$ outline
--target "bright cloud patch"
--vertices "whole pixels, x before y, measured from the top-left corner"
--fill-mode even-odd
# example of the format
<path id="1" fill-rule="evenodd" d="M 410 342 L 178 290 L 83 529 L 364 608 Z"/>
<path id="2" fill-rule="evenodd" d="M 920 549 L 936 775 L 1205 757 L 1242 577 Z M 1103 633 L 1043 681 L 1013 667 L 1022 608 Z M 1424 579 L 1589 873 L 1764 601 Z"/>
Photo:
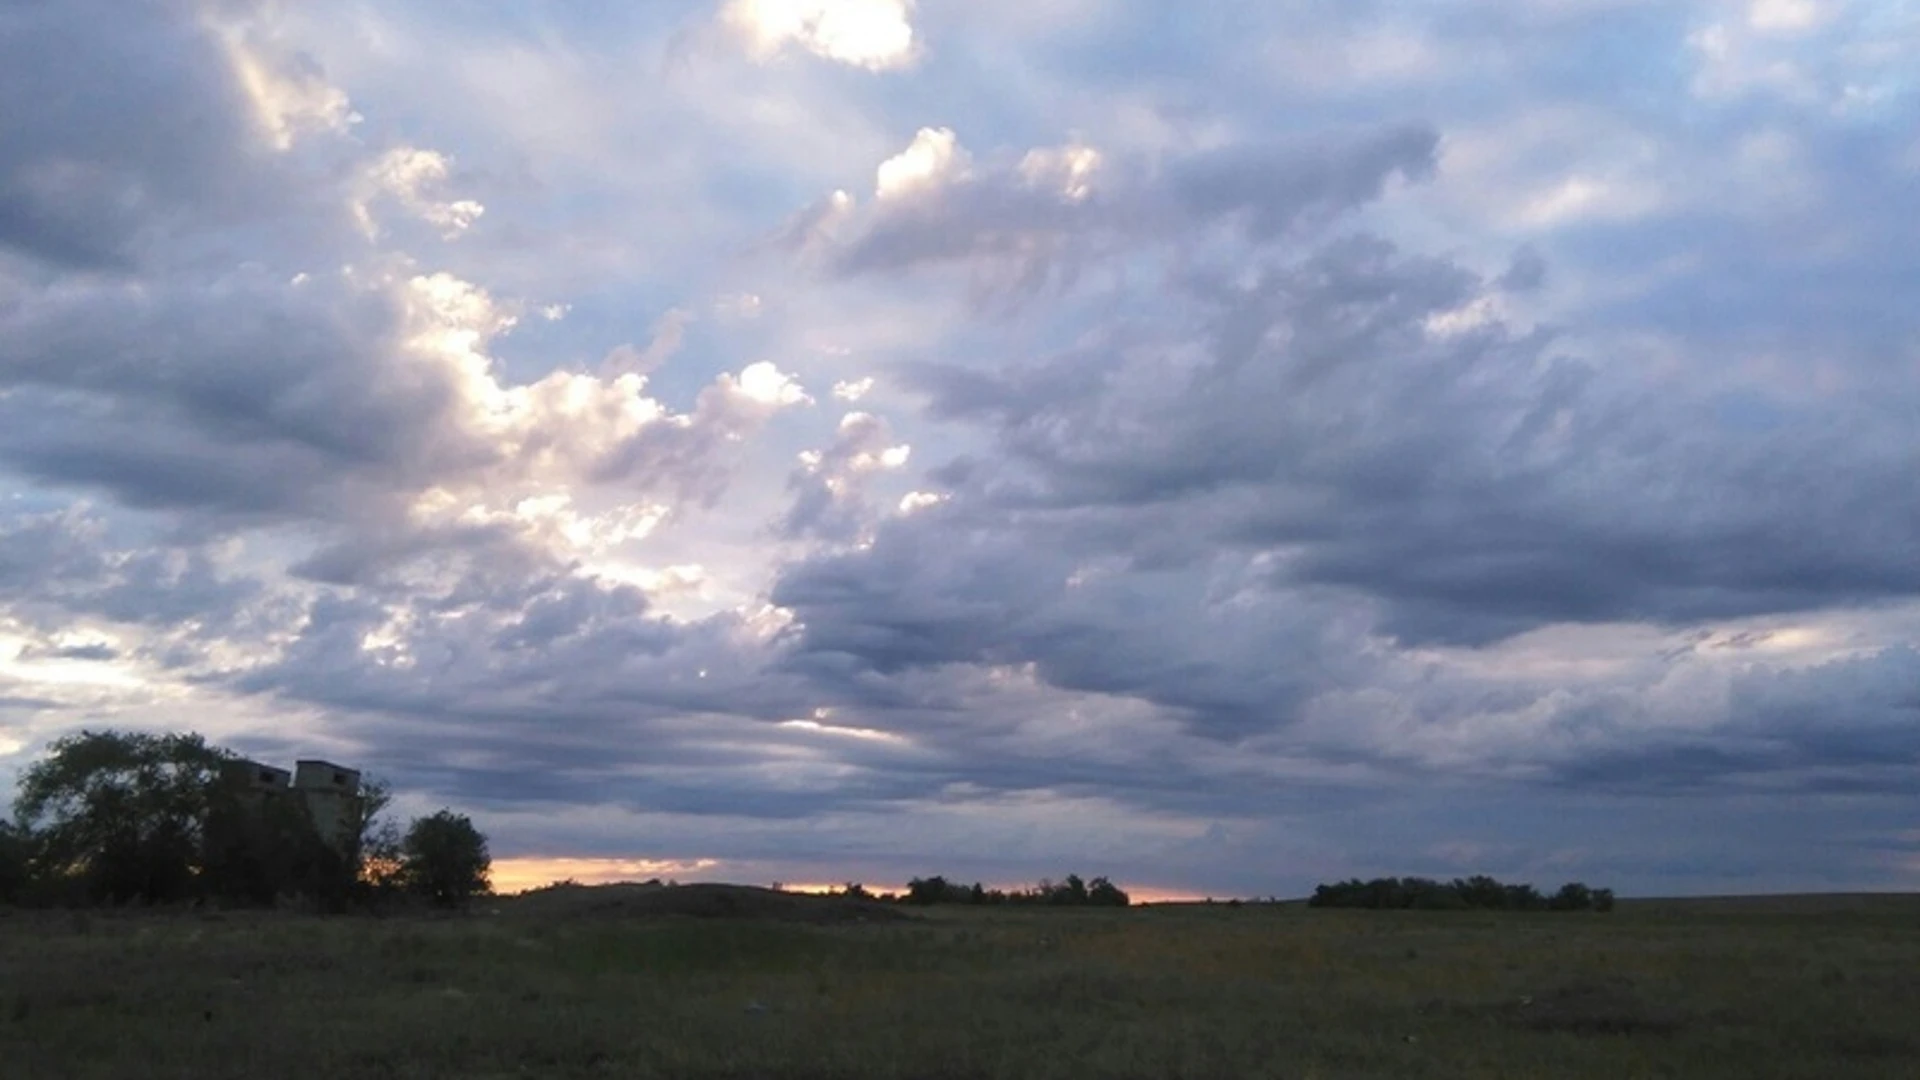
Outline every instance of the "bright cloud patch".
<path id="1" fill-rule="evenodd" d="M 730 0 L 721 12 L 721 20 L 742 35 L 753 55 L 765 60 L 792 43 L 822 58 L 876 71 L 902 68 L 913 62 L 915 46 L 909 0 Z"/>
<path id="2" fill-rule="evenodd" d="M 907 149 L 881 163 L 876 170 L 876 195 L 882 199 L 897 197 L 965 177 L 970 155 L 958 143 L 955 133 L 949 129 L 922 128 Z"/>
<path id="3" fill-rule="evenodd" d="M 402 146 L 390 151 L 374 162 L 367 172 L 367 195 L 355 205 L 355 212 L 364 230 L 371 235 L 376 229 L 370 205 L 372 200 L 380 196 L 390 197 L 403 209 L 440 229 L 444 238 L 453 239 L 473 226 L 485 212 L 484 205 L 473 199 L 444 200 L 434 196 L 449 178 L 452 163 L 446 155 L 434 151 Z"/>
<path id="4" fill-rule="evenodd" d="M 344 92 L 270 38 L 240 25 L 222 26 L 220 36 L 235 75 L 272 147 L 286 152 L 304 131 L 340 132 L 359 120 Z"/>

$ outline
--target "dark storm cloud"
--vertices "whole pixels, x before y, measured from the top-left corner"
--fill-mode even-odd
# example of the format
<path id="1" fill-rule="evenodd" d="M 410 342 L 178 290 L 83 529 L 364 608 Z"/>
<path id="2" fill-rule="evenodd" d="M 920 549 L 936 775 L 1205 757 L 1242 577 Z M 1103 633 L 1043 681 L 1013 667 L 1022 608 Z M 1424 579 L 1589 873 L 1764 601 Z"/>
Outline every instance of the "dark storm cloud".
<path id="1" fill-rule="evenodd" d="M 1030 285 L 1076 273 L 1084 262 L 1150 243 L 1191 243 L 1223 223 L 1253 242 L 1266 242 L 1318 224 L 1379 197 L 1390 178 L 1418 180 L 1431 176 L 1439 135 L 1427 126 L 1409 125 L 1285 145 L 1238 146 L 1181 157 L 1158 172 L 1138 162 L 1100 164 L 1083 174 L 1075 170 L 1075 148 L 1038 151 L 1021 161 L 996 164 L 956 178 L 940 177 L 920 187 L 882 196 L 858 217 L 855 234 L 832 249 L 831 263 L 840 274 L 855 275 L 898 270 L 921 265 L 977 261 L 1012 263 L 1017 281 Z M 816 211 L 804 231 L 817 242 L 822 222 Z"/>
<path id="2" fill-rule="evenodd" d="M 490 576 L 483 569 L 438 586 L 422 581 L 383 597 L 363 590 L 326 590 L 311 606 L 299 635 L 276 661 L 245 674 L 238 686 L 357 714 L 439 724 L 496 723 L 534 744 L 567 728 L 573 738 L 680 715 L 705 713 L 785 719 L 811 708 L 790 682 L 760 677 L 757 658 L 737 617 L 724 615 L 692 623 L 655 617 L 642 590 L 555 573 Z"/>
<path id="3" fill-rule="evenodd" d="M 1309 600 L 1285 610 L 1231 610 L 1205 595 L 1209 568 L 1204 563 L 1163 569 L 1136 565 L 1075 577 L 1098 543 L 1075 544 L 1080 534 L 1027 518 L 1019 528 L 969 520 L 961 509 L 928 511 L 882 528 L 870 549 L 816 558 L 790 569 L 773 592 L 774 602 L 793 609 L 802 624 L 797 653 L 788 663 L 843 699 L 889 710 L 899 708 L 887 681 L 868 678 L 948 665 L 1034 666 L 1043 681 L 1063 689 L 1142 698 L 1186 715 L 1199 729 L 1221 737 L 1238 737 L 1286 720 L 1306 684 L 1300 669 L 1330 650 L 1313 623 L 1322 612 Z"/>
<path id="4" fill-rule="evenodd" d="M 101 519 L 76 511 L 0 519 L 0 599 L 17 615 L 52 626 L 75 616 L 98 617 L 130 625 L 167 629 L 190 625 L 201 639 L 211 640 L 260 628 L 253 620 L 271 614 L 262 582 L 223 566 L 203 547 L 161 543 L 143 536 L 136 547 L 121 546 L 108 537 Z M 103 654 L 76 658 L 112 659 L 119 651 Z"/>
<path id="5" fill-rule="evenodd" d="M 1162 339 L 1147 347 L 1134 327 L 1097 346 L 997 371 L 929 366 L 907 370 L 936 415 L 982 424 L 1027 472 L 1004 487 L 1025 502 L 1058 510 L 1188 503 L 1187 528 L 1244 550 L 1289 552 L 1275 583 L 1338 584 L 1390 603 L 1386 627 L 1410 640 L 1487 641 L 1553 621 L 1653 620 L 1667 623 L 1831 606 L 1920 592 L 1920 567 L 1902 540 L 1920 526 L 1920 507 L 1897 493 L 1915 458 L 1897 439 L 1904 400 L 1851 400 L 1853 438 L 1836 442 L 1816 416 L 1788 417 L 1763 435 L 1719 426 L 1708 402 L 1658 397 L 1611 379 L 1593 365 L 1556 356 L 1551 338 L 1488 318 L 1453 331 L 1433 327 L 1493 293 L 1459 266 L 1402 254 L 1379 240 L 1351 238 L 1295 263 L 1269 265 L 1250 286 L 1190 281 L 1191 295 L 1211 311 L 1202 362 L 1184 369 L 1163 357 L 1189 353 L 1194 342 Z"/>
<path id="6" fill-rule="evenodd" d="M 960 665 L 1026 665 L 1057 689 L 1134 697 L 1173 711 L 1196 733 L 1232 740 L 1304 726 L 1318 759 L 1420 771 L 1434 766 L 1439 744 L 1402 746 L 1356 721 L 1351 743 L 1323 730 L 1350 696 L 1385 692 L 1436 738 L 1474 715 L 1535 711 L 1545 718 L 1529 741 L 1470 749 L 1484 772 L 1599 789 L 1677 791 L 1769 785 L 1812 791 L 1894 791 L 1911 780 L 1917 714 L 1903 707 L 1833 712 L 1827 729 L 1795 723 L 1748 690 L 1736 691 L 1723 719 L 1677 735 L 1647 729 L 1634 691 L 1574 695 L 1577 705 L 1547 706 L 1551 686 L 1401 686 L 1373 633 L 1404 646 L 1488 646 L 1549 625 L 1635 623 L 1672 627 L 1762 615 L 1818 612 L 1920 596 L 1920 565 L 1909 552 L 1920 514 L 1902 479 L 1919 462 L 1901 431 L 1915 395 L 1872 379 L 1813 406 L 1782 401 L 1760 425 L 1741 421 L 1710 382 L 1642 382 L 1639 365 L 1566 356 L 1554 330 L 1520 326 L 1503 313 L 1505 296 L 1543 288 L 1551 269 L 1538 250 L 1522 249 L 1497 279 L 1360 233 L 1301 248 L 1298 233 L 1280 251 L 1192 261 L 1133 297 L 1129 316 L 1061 351 L 1002 364 L 914 362 L 898 373 L 925 396 L 930 415 L 984 432 L 994 448 L 931 469 L 952 497 L 941 509 L 886 523 L 871 546 L 794 564 L 772 594 L 800 624 L 794 666 L 849 701 L 898 709 L 892 687 L 904 673 Z M 1818 691 L 1837 695 L 1863 672 L 1848 669 Z"/>
<path id="7" fill-rule="evenodd" d="M 1559 782 L 1604 790 L 1659 791 L 1679 789 L 1766 790 L 1786 784 L 1797 790 L 1839 794 L 1910 793 L 1920 784 L 1920 653 L 1910 646 L 1899 646 L 1803 669 L 1779 670 L 1757 665 L 1732 680 L 1728 712 L 1733 721 L 1702 736 L 1654 739 L 1584 756 L 1559 767 Z"/>
<path id="8" fill-rule="evenodd" d="M 63 708 L 65 703 L 45 698 L 14 696 L 0 694 L 0 710 L 16 710 L 24 712 L 43 712 Z"/>
<path id="9" fill-rule="evenodd" d="M 52 483 L 105 488 L 133 506 L 279 515 L 325 508 L 340 514 L 384 487 L 407 487 L 436 472 L 483 459 L 488 451 L 456 428 L 457 395 L 450 371 L 397 355 L 400 313 L 389 296 L 316 280 L 295 284 L 260 271 L 207 280 L 182 279 L 123 285 L 83 284 L 34 298 L 0 317 L 0 336 L 13 358 L 0 372 L 0 384 L 18 391 L 0 404 L 7 421 L 0 436 L 0 458 Z"/>
<path id="10" fill-rule="evenodd" d="M 475 453 L 445 431 L 453 392 L 444 371 L 392 362 L 401 312 L 390 295 L 325 276 L 294 282 L 303 270 L 332 268 L 352 246 L 344 176 L 351 168 L 276 150 L 210 14 L 185 3 L 13 5 L 0 15 L 0 74 L 10 106 L 0 120 L 0 243 L 48 264 L 56 279 L 20 278 L 0 317 L 0 464 L 46 484 L 106 492 L 127 506 L 249 518 L 379 513 L 382 492 Z M 267 59 L 255 56 L 255 80 L 279 79 Z M 229 4 L 220 14 L 241 17 L 251 5 Z M 63 272 L 105 266 L 119 271 L 109 275 Z"/>
<path id="11" fill-rule="evenodd" d="M 127 4 L 101 0 L 13 3 L 0 10 L 0 99 L 9 103 L 0 113 L 0 247 L 65 268 L 129 269 L 168 235 L 248 214 L 281 197 L 259 180 L 269 169 L 243 93 L 215 37 L 184 3 L 168 0 Z"/>

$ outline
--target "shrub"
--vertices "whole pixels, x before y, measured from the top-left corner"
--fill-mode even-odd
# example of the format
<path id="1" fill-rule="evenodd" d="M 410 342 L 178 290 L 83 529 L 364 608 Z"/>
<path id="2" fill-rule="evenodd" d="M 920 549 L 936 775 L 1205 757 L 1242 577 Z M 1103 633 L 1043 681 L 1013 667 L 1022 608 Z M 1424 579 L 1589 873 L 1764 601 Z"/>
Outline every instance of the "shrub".
<path id="1" fill-rule="evenodd" d="M 1335 883 L 1318 885 L 1308 901 L 1309 907 L 1372 909 L 1558 911 L 1585 910 L 1607 911 L 1612 909 L 1614 898 L 1611 889 L 1594 890 L 1579 882 L 1565 884 L 1550 900 L 1529 884 L 1503 884 L 1485 875 L 1444 883 L 1422 878 L 1380 878 L 1364 881 L 1357 878 Z"/>
<path id="2" fill-rule="evenodd" d="M 1008 904 L 1058 906 L 1129 906 L 1129 895 L 1104 876 L 1087 881 L 1071 873 L 1064 881 L 1043 880 L 1030 889 L 1007 892 L 988 888 L 977 882 L 969 886 L 938 876 L 911 879 L 903 902 L 918 905 L 951 904 L 990 905 Z"/>

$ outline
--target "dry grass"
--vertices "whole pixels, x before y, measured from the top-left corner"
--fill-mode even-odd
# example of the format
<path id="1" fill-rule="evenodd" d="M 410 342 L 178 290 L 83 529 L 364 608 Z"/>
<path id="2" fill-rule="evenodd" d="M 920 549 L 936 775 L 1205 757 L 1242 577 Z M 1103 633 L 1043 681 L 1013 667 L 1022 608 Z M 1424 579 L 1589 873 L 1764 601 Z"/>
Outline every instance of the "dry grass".
<path id="1" fill-rule="evenodd" d="M 1891 897 L 1846 904 L 1625 905 L 1612 916 L 1322 912 L 1293 907 L 1189 907 L 1105 912 L 940 909 L 920 920 L 823 923 L 757 910 L 751 919 L 661 915 L 576 897 L 572 912 L 530 904 L 457 920 L 15 914 L 0 918 L 0 1075 L 7 1077 L 256 1077 L 298 1070 L 331 1077 L 1458 1077 L 1920 1077 L 1920 899 Z"/>

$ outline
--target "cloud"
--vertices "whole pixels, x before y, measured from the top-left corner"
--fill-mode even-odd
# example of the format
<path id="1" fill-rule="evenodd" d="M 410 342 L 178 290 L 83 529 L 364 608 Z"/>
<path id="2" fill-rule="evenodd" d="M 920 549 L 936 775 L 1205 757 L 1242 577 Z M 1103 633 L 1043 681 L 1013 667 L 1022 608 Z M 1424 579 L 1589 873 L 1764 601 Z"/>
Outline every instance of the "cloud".
<path id="1" fill-rule="evenodd" d="M 378 197 L 390 197 L 404 210 L 441 229 L 443 238 L 453 239 L 470 229 L 485 212 L 484 205 L 472 199 L 440 200 L 431 197 L 431 193 L 448 181 L 453 165 L 444 153 L 412 147 L 399 147 L 389 151 L 368 167 L 365 184 L 367 195 L 354 209 L 364 231 L 371 235 L 378 231 L 370 205 Z"/>
<path id="2" fill-rule="evenodd" d="M 788 485 L 795 501 L 779 525 L 784 536 L 814 535 L 843 542 L 859 537 L 875 516 L 866 499 L 866 486 L 875 473 L 900 469 L 908 463 L 912 446 L 895 442 L 891 428 L 884 419 L 864 412 L 849 412 L 842 417 L 832 444 L 823 449 L 802 452 L 799 467 L 789 477 Z"/>
<path id="3" fill-rule="evenodd" d="M 722 23 L 740 35 L 751 55 L 765 61 L 792 44 L 827 60 L 875 71 L 895 70 L 912 64 L 919 52 L 910 19 L 911 0 L 728 0 L 719 15 Z"/>
<path id="4" fill-rule="evenodd" d="M 90 268 L 122 267 L 201 227 L 247 221 L 284 204 L 287 197 L 273 182 L 282 163 L 261 159 L 274 143 L 255 127 L 251 108 L 228 41 L 201 23 L 171 17 L 165 5 L 124 6 L 84 0 L 79 3 L 16 5 L 0 16 L 0 91 L 9 100 L 34 104 L 6 110 L 0 130 L 0 249 L 59 266 Z M 272 62 L 262 58 L 250 68 L 262 79 L 271 78 Z M 106 73 L 99 78 L 73 79 L 74 72 Z"/>
<path id="5" fill-rule="evenodd" d="M 876 171 L 876 197 L 880 199 L 898 198 L 912 195 L 916 191 L 933 189 L 966 179 L 969 156 L 958 144 L 952 129 L 923 128 L 917 133 L 913 142 L 899 154 L 882 162 Z"/>
<path id="6" fill-rule="evenodd" d="M 754 880 L 900 879 L 933 870 L 1003 881 L 1097 869 L 1130 884 L 1263 894 L 1351 873 L 1494 873 L 1655 889 L 1909 886 L 1917 589 L 1913 473 L 1913 36 L 1881 4 L 1473 0 L 1444 20 L 1410 3 L 1247 9 L 1230 26 L 1159 4 L 725 3 L 685 17 L 658 5 L 564 5 L 460 19 L 413 0 L 352 13 L 221 3 L 16 5 L 0 17 L 0 94 L 37 105 L 0 116 L 0 781 L 54 736 L 81 725 L 193 726 L 253 754 L 351 759 L 398 782 L 404 811 L 470 807 L 505 857 L 584 857 Z"/>
<path id="7" fill-rule="evenodd" d="M 874 202 L 858 210 L 842 195 L 828 201 L 839 221 L 816 212 L 804 229 L 786 235 L 817 237 L 830 219 L 828 262 L 834 271 L 848 277 L 944 265 L 968 266 L 995 274 L 1005 288 L 1024 290 L 1065 278 L 1142 245 L 1198 246 L 1220 229 L 1253 244 L 1276 241 L 1379 198 L 1391 178 L 1419 179 L 1432 173 L 1438 137 L 1428 128 L 1405 126 L 1283 145 L 1231 148 L 1194 153 L 1153 169 L 1145 162 L 1108 163 L 1096 148 L 1074 144 L 1029 150 L 1018 158 L 974 167 L 951 129 L 923 129 L 905 151 L 879 166 Z"/>
<path id="8" fill-rule="evenodd" d="M 283 152 L 292 149 L 297 137 L 312 132 L 342 132 L 359 120 L 343 90 L 329 82 L 311 58 L 280 39 L 269 22 L 257 18 L 223 19 L 208 19 L 227 56 L 233 77 L 273 149 Z M 243 3 L 235 6 L 247 16 L 258 15 L 257 6 Z"/>

